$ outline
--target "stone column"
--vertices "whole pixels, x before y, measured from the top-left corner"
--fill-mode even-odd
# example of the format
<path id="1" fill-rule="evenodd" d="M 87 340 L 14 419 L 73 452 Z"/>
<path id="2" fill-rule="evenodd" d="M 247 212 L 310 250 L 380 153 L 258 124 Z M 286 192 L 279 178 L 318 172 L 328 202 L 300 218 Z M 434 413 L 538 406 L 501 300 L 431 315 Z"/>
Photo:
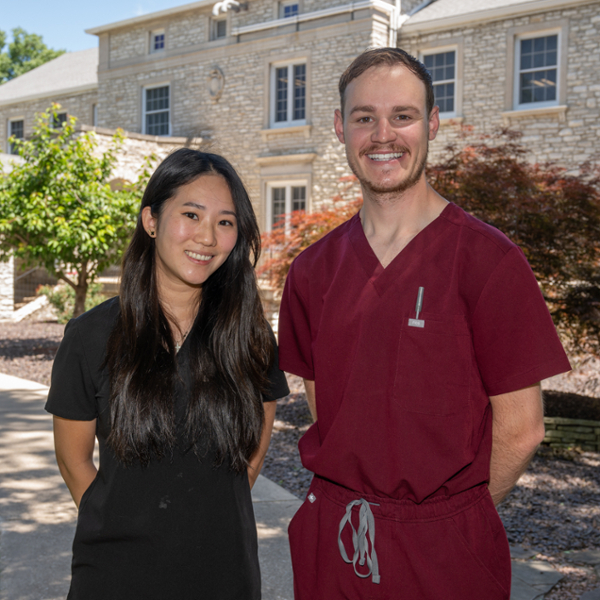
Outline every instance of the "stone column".
<path id="1" fill-rule="evenodd" d="M 0 262 L 0 319 L 6 319 L 12 317 L 14 310 L 14 258 L 12 257 L 6 262 Z"/>

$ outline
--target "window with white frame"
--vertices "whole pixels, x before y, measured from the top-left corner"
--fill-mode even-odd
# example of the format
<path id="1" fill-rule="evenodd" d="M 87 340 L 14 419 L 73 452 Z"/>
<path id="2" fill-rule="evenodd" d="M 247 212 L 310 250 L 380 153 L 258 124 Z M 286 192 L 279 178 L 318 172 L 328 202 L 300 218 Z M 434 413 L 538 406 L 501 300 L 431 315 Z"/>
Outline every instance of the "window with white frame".
<path id="1" fill-rule="evenodd" d="M 8 126 L 8 138 L 12 137 L 20 140 L 24 139 L 24 119 L 15 119 L 9 121 Z M 8 144 L 8 154 L 18 154 L 18 149 L 17 144 L 14 144 L 9 141 Z"/>
<path id="2" fill-rule="evenodd" d="M 219 18 L 215 18 L 211 19 L 211 40 L 221 39 L 227 37 L 227 21 L 226 16 Z"/>
<path id="3" fill-rule="evenodd" d="M 306 79 L 307 71 L 305 62 L 297 62 L 292 64 L 278 65 L 273 65 L 271 71 L 271 127 L 302 125 L 306 124 Z"/>
<path id="4" fill-rule="evenodd" d="M 268 222 L 267 226 L 269 230 L 286 225 L 284 219 L 286 215 L 292 212 L 306 210 L 307 194 L 307 186 L 305 181 L 294 181 L 290 182 L 274 182 L 268 184 L 268 211 L 267 209 Z"/>
<path id="5" fill-rule="evenodd" d="M 517 38 L 516 43 L 515 55 L 516 59 L 515 106 L 524 108 L 536 106 L 550 106 L 558 103 L 559 33 Z"/>
<path id="6" fill-rule="evenodd" d="M 299 14 L 299 0 L 286 0 L 279 3 L 279 7 L 278 14 L 279 18 L 287 18 L 295 16 Z"/>
<path id="7" fill-rule="evenodd" d="M 145 88 L 143 96 L 144 102 L 144 133 L 149 135 L 166 136 L 170 134 L 170 85 L 162 85 L 154 87 Z"/>
<path id="8" fill-rule="evenodd" d="M 150 33 L 150 53 L 161 51 L 165 49 L 165 32 L 163 28 L 159 30 L 155 30 Z"/>
<path id="9" fill-rule="evenodd" d="M 435 99 L 435 103 L 439 108 L 441 115 L 456 114 L 456 50 L 450 50 L 447 51 L 423 55 L 423 61 L 432 78 Z"/>

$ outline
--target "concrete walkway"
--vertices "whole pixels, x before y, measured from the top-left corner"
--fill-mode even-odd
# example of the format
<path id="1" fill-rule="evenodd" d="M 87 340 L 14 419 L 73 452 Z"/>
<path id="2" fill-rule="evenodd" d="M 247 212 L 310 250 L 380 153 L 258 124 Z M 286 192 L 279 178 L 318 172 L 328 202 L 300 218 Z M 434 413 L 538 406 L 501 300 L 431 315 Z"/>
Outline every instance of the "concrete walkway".
<path id="1" fill-rule="evenodd" d="M 51 418 L 43 409 L 47 392 L 46 387 L 36 383 L 0 374 L 0 600 L 64 600 L 69 586 L 71 547 L 76 518 L 76 509 L 58 471 L 54 457 Z M 292 576 L 287 538 L 287 525 L 302 501 L 261 475 L 253 491 L 254 507 L 258 529 L 264 600 L 293 600 Z M 513 548 L 513 587 L 510 600 L 540 600 L 561 577 L 547 563 L 531 560 L 533 553 Z"/>

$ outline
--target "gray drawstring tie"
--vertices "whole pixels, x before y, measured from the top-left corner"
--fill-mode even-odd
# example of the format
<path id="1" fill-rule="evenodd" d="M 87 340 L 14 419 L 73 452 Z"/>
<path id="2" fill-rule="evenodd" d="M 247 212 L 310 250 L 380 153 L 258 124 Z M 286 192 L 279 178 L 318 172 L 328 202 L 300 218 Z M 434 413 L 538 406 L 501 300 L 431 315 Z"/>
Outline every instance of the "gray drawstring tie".
<path id="1" fill-rule="evenodd" d="M 376 584 L 380 584 L 380 579 L 377 555 L 375 549 L 375 524 L 374 517 L 368 502 L 363 499 L 351 501 L 346 507 L 346 512 L 339 525 L 338 543 L 341 556 L 346 563 L 353 564 L 356 575 L 362 578 L 368 578 L 372 573 L 372 581 Z M 354 553 L 352 561 L 348 558 L 344 544 L 341 538 L 342 531 L 348 522 L 352 530 L 352 540 L 354 548 Z M 360 504 L 358 532 L 354 527 L 352 523 L 352 508 Z M 364 574 L 360 573 L 357 569 L 357 561 L 360 566 L 365 566 L 365 559 L 368 568 L 368 572 Z M 369 536 L 370 534 L 371 552 L 369 555 Z"/>

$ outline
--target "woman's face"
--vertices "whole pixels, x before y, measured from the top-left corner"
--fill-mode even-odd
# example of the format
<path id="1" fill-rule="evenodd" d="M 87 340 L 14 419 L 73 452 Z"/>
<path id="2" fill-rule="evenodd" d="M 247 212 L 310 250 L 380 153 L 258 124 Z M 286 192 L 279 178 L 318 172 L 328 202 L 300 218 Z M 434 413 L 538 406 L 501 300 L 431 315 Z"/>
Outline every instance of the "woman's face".
<path id="1" fill-rule="evenodd" d="M 159 218 L 152 216 L 150 207 L 145 207 L 142 212 L 142 221 L 147 232 L 155 237 L 155 262 L 159 292 L 169 290 L 177 291 L 187 288 L 199 288 L 226 260 L 236 244 L 238 233 L 236 211 L 230 190 L 224 178 L 218 175 L 209 174 L 201 176 L 189 183 L 178 188 L 174 196 L 165 202 Z"/>

